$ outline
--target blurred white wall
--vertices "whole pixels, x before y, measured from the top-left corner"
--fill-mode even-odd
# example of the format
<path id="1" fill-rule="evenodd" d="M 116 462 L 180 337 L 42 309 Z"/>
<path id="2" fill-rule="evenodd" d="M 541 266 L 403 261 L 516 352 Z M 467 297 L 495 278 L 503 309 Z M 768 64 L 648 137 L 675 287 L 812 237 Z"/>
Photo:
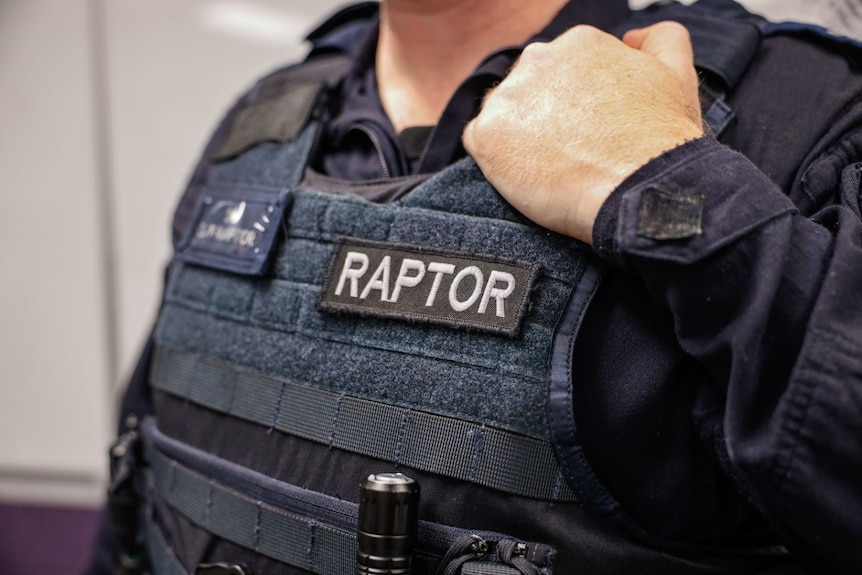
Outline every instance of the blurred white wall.
<path id="1" fill-rule="evenodd" d="M 789 20 L 815 23 L 830 29 L 834 33 L 855 38 L 862 39 L 862 0 L 745 0 L 740 2 L 745 5 L 753 12 L 758 13 L 777 21 Z"/>
<path id="2" fill-rule="evenodd" d="M 115 205 L 113 225 L 117 254 L 115 266 L 118 322 L 118 355 L 121 375 L 129 372 L 154 315 L 161 286 L 162 268 L 169 257 L 169 217 L 203 146 L 228 106 L 259 76 L 304 54 L 303 38 L 319 18 L 335 9 L 339 0 L 153 0 L 103 0 L 104 16 L 108 114 L 111 137 L 109 156 Z"/>
<path id="3" fill-rule="evenodd" d="M 109 392 L 107 281 L 102 236 L 103 211 L 100 182 L 89 13 L 86 0 L 1 0 L 0 5 L 0 329 L 0 390 L 0 496 L 40 497 L 43 492 L 63 498 L 91 498 L 103 472 L 103 448 L 108 432 Z"/>
<path id="4" fill-rule="evenodd" d="M 114 431 L 114 411 L 119 393 L 157 308 L 163 266 L 169 256 L 169 217 L 176 199 L 218 117 L 256 77 L 303 54 L 302 38 L 315 21 L 336 8 L 338 0 L 0 0 L 0 367 L 0 500 L 92 504 L 102 500 L 106 471 L 106 448 Z"/>
<path id="5" fill-rule="evenodd" d="M 302 54 L 301 38 L 322 15 L 335 9 L 337 0 L 0 0 L 0 368 L 0 500 L 95 504 L 101 501 L 107 469 L 105 451 L 113 432 L 113 415 L 118 395 L 153 320 L 161 286 L 162 268 L 169 256 L 169 219 L 172 208 L 212 127 L 231 101 L 259 75 Z M 862 26 L 848 17 L 851 0 L 749 0 L 754 10 L 834 25 L 843 32 L 862 36 Z"/>
<path id="6" fill-rule="evenodd" d="M 796 21 L 813 23 L 828 28 L 835 34 L 844 35 L 855 38 L 862 38 L 862 0 L 736 0 L 741 4 L 745 6 L 751 11 L 762 15 L 774 21 Z M 629 4 L 634 8 L 641 8 L 656 2 L 658 0 L 629 0 Z M 691 4 L 695 0 L 679 0 L 683 4 Z"/>

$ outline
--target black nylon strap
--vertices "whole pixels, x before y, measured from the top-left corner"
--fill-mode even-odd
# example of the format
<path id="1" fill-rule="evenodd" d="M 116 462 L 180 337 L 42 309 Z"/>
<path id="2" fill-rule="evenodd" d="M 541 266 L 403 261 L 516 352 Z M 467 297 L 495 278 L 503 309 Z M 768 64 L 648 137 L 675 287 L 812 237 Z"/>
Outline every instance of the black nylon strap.
<path id="1" fill-rule="evenodd" d="M 533 498 L 560 501 L 575 501 L 575 496 L 563 479 L 551 445 L 538 439 L 433 414 L 411 410 L 286 382 L 182 351 L 160 346 L 156 350 L 152 373 L 154 388 L 191 401 L 216 411 L 334 447 L 480 484 L 506 492 Z"/>

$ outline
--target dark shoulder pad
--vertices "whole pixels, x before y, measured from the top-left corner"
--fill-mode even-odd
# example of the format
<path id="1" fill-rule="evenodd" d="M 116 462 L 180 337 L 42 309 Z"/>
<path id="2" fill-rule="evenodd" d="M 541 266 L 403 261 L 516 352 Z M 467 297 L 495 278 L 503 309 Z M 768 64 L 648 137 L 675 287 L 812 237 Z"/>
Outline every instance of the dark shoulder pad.
<path id="1" fill-rule="evenodd" d="M 348 65 L 348 56 L 339 54 L 316 56 L 301 64 L 278 70 L 261 79 L 241 101 L 230 120 L 224 139 L 212 159 L 217 161 L 231 158 L 260 143 L 270 141 L 284 143 L 289 143 L 297 137 L 312 117 L 325 89 L 337 83 L 346 72 Z"/>

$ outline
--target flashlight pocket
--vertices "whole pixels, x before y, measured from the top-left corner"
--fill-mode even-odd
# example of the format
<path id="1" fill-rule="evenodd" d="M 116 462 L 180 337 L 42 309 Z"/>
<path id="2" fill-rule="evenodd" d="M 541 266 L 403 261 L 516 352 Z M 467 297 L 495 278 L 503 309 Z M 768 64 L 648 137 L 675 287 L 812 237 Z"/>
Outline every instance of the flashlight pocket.
<path id="1" fill-rule="evenodd" d="M 159 431 L 153 419 L 146 419 L 142 425 L 146 462 L 145 482 L 150 509 L 145 530 L 151 564 L 164 567 L 153 572 L 185 573 L 182 564 L 196 564 L 201 558 L 185 558 L 185 550 L 169 543 L 178 540 L 169 536 L 152 513 L 152 508 L 167 507 L 198 528 L 249 551 L 318 575 L 343 575 L 355 572 L 357 545 L 356 535 L 358 512 L 357 504 L 283 482 L 189 446 L 166 436 Z M 414 575 L 430 575 L 439 571 L 448 575 L 490 573 L 501 575 L 539 574 L 550 575 L 554 550 L 549 546 L 526 542 L 495 532 L 477 531 L 419 520 L 417 545 L 413 569 Z M 462 544 L 468 540 L 476 545 L 475 550 Z M 223 561 L 223 557 L 207 557 L 208 561 Z"/>

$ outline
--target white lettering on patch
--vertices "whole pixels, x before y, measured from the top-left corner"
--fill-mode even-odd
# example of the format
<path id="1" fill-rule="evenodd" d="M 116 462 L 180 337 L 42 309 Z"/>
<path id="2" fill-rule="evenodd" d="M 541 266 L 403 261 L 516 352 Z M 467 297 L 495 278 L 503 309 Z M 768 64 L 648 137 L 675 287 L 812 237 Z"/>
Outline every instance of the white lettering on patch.
<path id="1" fill-rule="evenodd" d="M 368 282 L 360 295 L 360 299 L 366 299 L 372 290 L 380 290 L 380 301 L 388 301 L 391 257 L 387 255 L 381 261 L 371 278 Z"/>
<path id="2" fill-rule="evenodd" d="M 433 306 L 443 278 L 443 274 L 452 275 L 455 271 L 455 266 L 451 264 L 447 264 L 435 262 L 431 262 L 428 266 L 429 271 L 435 274 L 435 276 L 424 306 L 429 307 Z"/>
<path id="3" fill-rule="evenodd" d="M 505 317 L 505 313 L 504 300 L 512 294 L 515 288 L 515 278 L 511 273 L 495 270 L 494 269 L 489 276 L 478 311 L 480 313 L 485 313 L 490 300 L 494 299 L 496 303 L 496 315 L 499 317 Z M 498 282 L 505 282 L 506 287 L 502 288 L 496 287 Z"/>
<path id="4" fill-rule="evenodd" d="M 455 274 L 456 265 L 431 261 L 427 265 L 419 259 L 405 258 L 401 261 L 399 272 L 391 286 L 390 297 L 390 280 L 393 256 L 384 256 L 370 276 L 365 278 L 370 266 L 368 254 L 350 250 L 346 255 L 334 293 L 337 297 L 343 294 L 345 286 L 349 283 L 349 297 L 366 300 L 374 290 L 380 292 L 380 302 L 398 303 L 403 290 L 419 286 L 426 277 L 426 272 L 433 274 L 433 280 L 424 282 L 427 295 L 424 305 L 428 307 L 434 306 L 444 276 Z M 452 310 L 462 312 L 471 308 L 481 298 L 477 311 L 481 314 L 485 314 L 491 300 L 495 301 L 494 311 L 498 317 L 505 318 L 505 300 L 515 291 L 516 283 L 514 275 L 506 271 L 492 270 L 486 283 L 482 270 L 472 265 L 461 268 L 452 280 L 448 290 L 448 303 Z M 463 300 L 458 297 L 467 294 Z"/>
<path id="5" fill-rule="evenodd" d="M 396 280 L 390 301 L 397 304 L 402 288 L 407 287 L 414 287 L 420 283 L 424 277 L 426 272 L 425 264 L 420 260 L 405 258 L 402 262 L 398 276 Z M 415 272 L 415 275 L 410 275 L 411 271 Z"/>
<path id="6" fill-rule="evenodd" d="M 199 240 L 213 240 L 223 243 L 230 243 L 238 245 L 242 247 L 253 247 L 257 237 L 257 232 L 253 230 L 245 229 L 235 226 L 226 226 L 210 223 L 200 222 L 195 233 L 195 238 Z"/>
<path id="7" fill-rule="evenodd" d="M 458 272 L 453 280 L 449 290 L 449 305 L 456 311 L 462 312 L 470 308 L 480 296 L 484 279 L 481 270 L 475 266 L 468 266 Z M 468 276 L 474 277 L 474 286 L 470 295 L 465 301 L 458 301 L 458 291 L 463 281 Z"/>
<path id="8" fill-rule="evenodd" d="M 335 291 L 335 295 L 341 296 L 345 283 L 349 278 L 350 284 L 350 297 L 358 297 L 359 292 L 358 285 L 358 281 L 366 272 L 369 266 L 369 259 L 367 255 L 363 253 L 354 251 L 349 251 L 346 256 L 344 266 Z M 357 268 L 352 267 L 355 262 L 361 265 Z"/>
<path id="9" fill-rule="evenodd" d="M 319 304 L 322 309 L 346 313 L 440 323 L 515 335 L 528 307 L 529 298 L 538 269 L 535 264 L 452 250 L 432 249 L 409 245 L 345 239 L 337 243 Z"/>

